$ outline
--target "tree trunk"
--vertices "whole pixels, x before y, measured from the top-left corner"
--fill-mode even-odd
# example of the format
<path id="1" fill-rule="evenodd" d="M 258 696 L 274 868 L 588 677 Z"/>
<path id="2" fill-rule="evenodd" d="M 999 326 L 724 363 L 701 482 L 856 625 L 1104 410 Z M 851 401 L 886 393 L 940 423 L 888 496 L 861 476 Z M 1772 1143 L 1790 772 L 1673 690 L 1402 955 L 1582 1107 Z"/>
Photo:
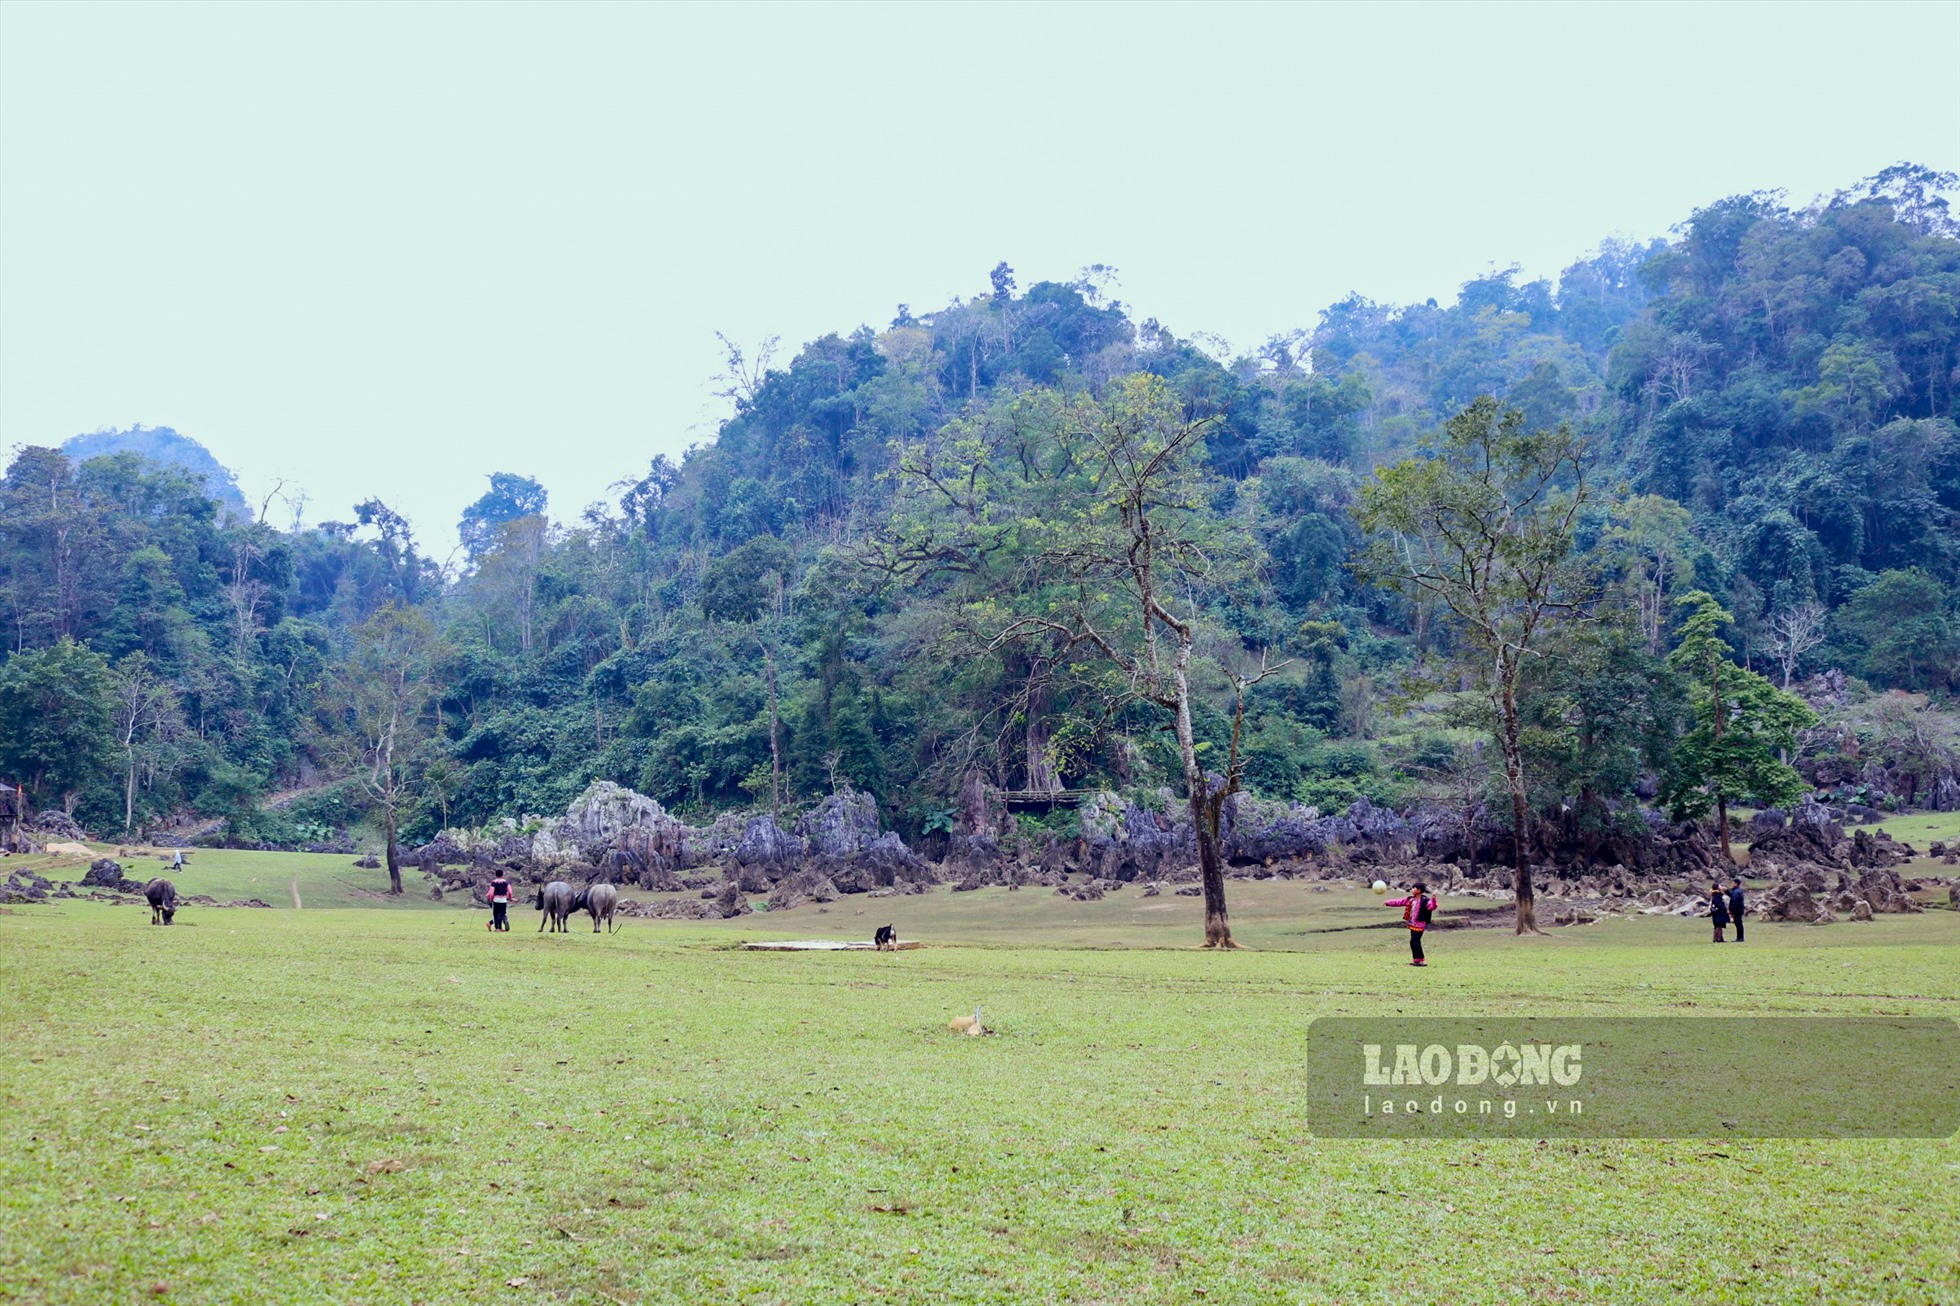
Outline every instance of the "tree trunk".
<path id="1" fill-rule="evenodd" d="M 1026 697 L 1027 719 L 1024 737 L 1024 767 L 1026 774 L 1025 788 L 1031 792 L 1044 793 L 1062 792 L 1063 786 L 1050 761 L 1048 754 L 1049 733 L 1046 722 L 1046 715 L 1050 705 L 1046 691 L 1032 688 Z M 1039 671 L 1032 668 L 1028 674 L 1031 681 Z"/>
<path id="2" fill-rule="evenodd" d="M 769 698 L 770 728 L 772 820 L 780 821 L 780 793 L 781 761 L 779 739 L 779 718 L 776 669 L 773 649 L 765 649 L 765 662 Z"/>
<path id="3" fill-rule="evenodd" d="M 1514 822 L 1514 884 L 1516 903 L 1516 934 L 1537 933 L 1532 880 L 1527 847 L 1528 808 L 1520 742 L 1520 724 L 1514 692 L 1507 683 L 1501 697 L 1502 730 L 1501 739 L 1507 784 L 1512 802 Z"/>
<path id="4" fill-rule="evenodd" d="M 1208 785 L 1197 757 L 1191 713 L 1188 668 L 1191 651 L 1191 636 L 1181 631 L 1174 672 L 1175 694 L 1175 731 L 1182 757 L 1187 789 L 1187 802 L 1196 835 L 1205 910 L 1205 949 L 1238 949 L 1230 929 L 1226 902 L 1222 858 L 1218 843 L 1216 804 L 1209 803 Z"/>
<path id="5" fill-rule="evenodd" d="M 1711 689 L 1713 705 L 1712 733 L 1718 753 L 1723 736 L 1726 709 L 1723 702 L 1721 687 L 1720 668 L 1711 656 Z M 1734 861 L 1731 849 L 1726 797 L 1719 787 L 1722 782 L 1718 780 L 1716 798 L 1720 846 L 1725 862 L 1733 867 Z"/>
<path id="6" fill-rule="evenodd" d="M 133 805 L 136 782 L 137 767 L 135 755 L 130 751 L 125 790 L 125 833 L 129 834 L 133 828 Z"/>
<path id="7" fill-rule="evenodd" d="M 1205 948 L 1235 949 L 1241 946 L 1233 939 L 1228 920 L 1221 855 L 1216 835 L 1201 822 L 1196 828 L 1205 911 Z M 1202 815 L 1197 809 L 1203 805 L 1202 800 L 1194 806 L 1194 820 Z"/>
<path id="8" fill-rule="evenodd" d="M 400 870 L 396 815 L 391 806 L 387 811 L 385 819 L 386 846 L 385 859 L 390 881 L 390 894 L 401 895 L 404 891 Z"/>

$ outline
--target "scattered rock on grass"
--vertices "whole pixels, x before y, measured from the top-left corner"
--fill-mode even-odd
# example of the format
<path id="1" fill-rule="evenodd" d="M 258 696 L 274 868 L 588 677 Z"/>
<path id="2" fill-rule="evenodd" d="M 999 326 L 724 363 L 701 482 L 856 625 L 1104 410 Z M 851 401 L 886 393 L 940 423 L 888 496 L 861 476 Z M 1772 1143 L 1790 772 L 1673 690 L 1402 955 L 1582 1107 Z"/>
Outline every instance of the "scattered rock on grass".
<path id="1" fill-rule="evenodd" d="M 123 867 L 113 859 L 105 857 L 93 861 L 81 880 L 81 884 L 86 887 L 116 888 L 123 880 Z"/>

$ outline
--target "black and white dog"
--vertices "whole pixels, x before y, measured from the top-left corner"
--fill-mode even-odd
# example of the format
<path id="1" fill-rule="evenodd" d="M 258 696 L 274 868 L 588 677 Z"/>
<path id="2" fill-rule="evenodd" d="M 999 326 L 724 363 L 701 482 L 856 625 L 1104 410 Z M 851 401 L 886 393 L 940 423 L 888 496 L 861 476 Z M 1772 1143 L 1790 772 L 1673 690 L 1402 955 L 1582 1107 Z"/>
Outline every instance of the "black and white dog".
<path id="1" fill-rule="evenodd" d="M 894 927 L 888 924 L 877 928 L 874 937 L 874 947 L 878 950 L 896 950 L 898 940 Z"/>

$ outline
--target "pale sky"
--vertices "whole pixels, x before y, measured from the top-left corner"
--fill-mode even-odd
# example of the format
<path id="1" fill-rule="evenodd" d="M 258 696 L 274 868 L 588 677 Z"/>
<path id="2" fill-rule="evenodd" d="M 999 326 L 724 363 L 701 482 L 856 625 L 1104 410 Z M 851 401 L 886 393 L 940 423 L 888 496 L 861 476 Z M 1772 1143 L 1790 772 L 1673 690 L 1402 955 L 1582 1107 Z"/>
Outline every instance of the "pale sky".
<path id="1" fill-rule="evenodd" d="M 1803 201 L 1902 160 L 1960 167 L 1960 4 L 722 6 L 6 4 L 0 7 L 0 452 L 104 427 L 174 425 L 234 469 L 252 500 L 281 477 L 306 492 L 308 520 L 339 517 L 370 494 L 404 510 L 440 555 L 491 470 L 537 475 L 563 519 L 661 453 L 713 435 L 717 329 L 744 343 L 779 334 L 786 346 L 985 290 L 987 269 L 1006 258 L 1024 286 L 1099 262 L 1120 268 L 1119 298 L 1184 335 L 1209 330 L 1242 347 L 1301 325 L 1349 290 L 1394 303 L 1439 297 L 1495 264 L 1550 276 L 1606 235 L 1659 236 L 1696 206 L 1742 191 L 1776 187 Z"/>

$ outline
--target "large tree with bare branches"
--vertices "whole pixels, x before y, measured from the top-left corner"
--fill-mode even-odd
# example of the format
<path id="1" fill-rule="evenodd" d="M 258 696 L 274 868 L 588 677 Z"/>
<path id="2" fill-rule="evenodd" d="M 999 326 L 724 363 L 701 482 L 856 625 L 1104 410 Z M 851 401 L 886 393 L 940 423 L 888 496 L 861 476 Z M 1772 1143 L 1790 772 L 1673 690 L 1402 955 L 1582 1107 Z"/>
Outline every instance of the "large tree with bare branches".
<path id="1" fill-rule="evenodd" d="M 410 783 L 410 768 L 430 734 L 429 710 L 435 690 L 430 673 L 438 639 L 433 625 L 422 610 L 389 605 L 358 628 L 332 691 L 322 700 L 327 719 L 326 752 L 343 770 L 358 777 L 383 827 L 385 859 L 392 894 L 402 894 L 398 835 L 402 819 L 416 797 Z"/>
<path id="2" fill-rule="evenodd" d="M 1455 416 L 1421 454 L 1383 470 L 1364 490 L 1355 515 L 1370 538 L 1355 564 L 1358 574 L 1412 597 L 1437 602 L 1456 634 L 1458 661 L 1490 702 L 1512 810 L 1517 933 L 1537 931 L 1528 849 L 1529 817 L 1519 694 L 1521 677 L 1556 622 L 1581 614 L 1594 589 L 1575 546 L 1577 519 L 1593 493 L 1587 483 L 1588 448 L 1569 426 L 1530 431 L 1523 413 L 1485 395 Z"/>

